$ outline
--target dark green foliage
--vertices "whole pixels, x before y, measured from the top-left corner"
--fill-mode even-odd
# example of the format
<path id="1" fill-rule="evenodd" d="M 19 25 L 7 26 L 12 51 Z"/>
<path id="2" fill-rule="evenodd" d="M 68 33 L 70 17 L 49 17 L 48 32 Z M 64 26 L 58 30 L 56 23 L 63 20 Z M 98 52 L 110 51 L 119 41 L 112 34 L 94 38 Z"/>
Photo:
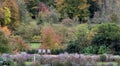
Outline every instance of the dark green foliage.
<path id="1" fill-rule="evenodd" d="M 110 49 L 104 45 L 102 46 L 100 46 L 98 50 L 98 54 L 110 53 Z"/>
<path id="2" fill-rule="evenodd" d="M 90 5 L 89 9 L 90 15 L 89 16 L 90 18 L 94 18 L 94 16 L 95 12 L 100 11 L 100 8 L 97 2 L 92 0 L 88 0 L 88 2 Z"/>
<path id="3" fill-rule="evenodd" d="M 99 54 L 110 53 L 110 52 L 109 48 L 104 45 L 102 46 L 89 46 L 83 49 L 83 53 L 88 54 Z"/>
<path id="4" fill-rule="evenodd" d="M 88 54 L 96 54 L 97 50 L 96 51 L 97 47 L 95 46 L 89 46 L 83 49 L 83 53 Z"/>
<path id="5" fill-rule="evenodd" d="M 54 49 L 56 50 L 51 50 L 51 54 L 57 54 L 64 53 L 66 51 L 63 49 Z"/>
<path id="6" fill-rule="evenodd" d="M 81 48 L 79 43 L 76 42 L 78 41 L 70 41 L 68 44 L 68 45 L 66 49 L 67 52 L 70 53 L 80 53 L 82 45 Z"/>
<path id="7" fill-rule="evenodd" d="M 38 53 L 38 50 L 32 49 L 33 50 L 28 50 L 27 53 L 29 54 L 33 54 Z"/>
<path id="8" fill-rule="evenodd" d="M 26 0 L 26 3 L 28 11 L 33 15 L 30 16 L 35 16 L 37 14 L 37 10 L 38 6 L 37 5 L 39 4 L 39 0 Z"/>
<path id="9" fill-rule="evenodd" d="M 39 10 L 41 8 L 41 5 L 42 3 L 45 3 L 45 5 L 50 6 L 54 5 L 54 0 L 26 0 L 27 9 L 28 9 L 28 11 L 32 14 L 31 16 L 32 16 L 33 18 L 36 18 L 36 15 L 38 15 Z M 41 2 L 43 2 L 41 3 Z"/>
<path id="10" fill-rule="evenodd" d="M 66 0 L 58 0 L 58 2 L 56 2 L 56 7 L 59 12 L 60 14 L 61 12 L 61 18 L 66 18 L 66 16 L 70 18 L 71 19 L 76 18 L 74 19 L 79 18 L 79 21 L 83 21 L 87 19 L 88 16 L 89 18 L 89 9 L 88 11 L 89 6 L 87 2 L 87 0 L 70 0 L 72 1 Z"/>
<path id="11" fill-rule="evenodd" d="M 105 24 L 101 24 L 95 27 L 95 30 L 94 27 L 92 31 L 96 32 L 96 33 L 93 38 L 92 40 L 92 44 L 98 46 L 104 45 L 110 48 L 111 50 L 112 52 L 113 50 L 113 53 L 119 52 L 120 46 L 120 36 L 119 38 L 120 34 L 120 27 L 117 25 L 113 23 L 103 23 Z"/>

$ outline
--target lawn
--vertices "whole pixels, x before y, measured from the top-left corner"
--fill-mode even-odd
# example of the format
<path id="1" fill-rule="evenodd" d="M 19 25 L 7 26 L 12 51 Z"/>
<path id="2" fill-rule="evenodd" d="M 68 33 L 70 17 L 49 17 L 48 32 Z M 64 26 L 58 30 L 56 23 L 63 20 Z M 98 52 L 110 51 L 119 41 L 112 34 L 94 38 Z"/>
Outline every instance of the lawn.
<path id="1" fill-rule="evenodd" d="M 32 49 L 38 49 L 40 47 L 40 43 L 30 43 Z"/>
<path id="2" fill-rule="evenodd" d="M 114 66 L 118 66 L 118 63 L 116 62 L 99 62 L 98 61 L 97 66 L 104 66 L 102 65 L 107 66 L 108 66 L 109 63 L 112 63 L 113 65 Z"/>
<path id="3" fill-rule="evenodd" d="M 25 65 L 27 66 L 31 66 L 32 64 L 32 62 L 25 62 Z M 14 66 L 16 66 L 17 65 L 15 61 L 14 64 Z M 42 66 L 44 65 L 39 65 Z"/>
<path id="4" fill-rule="evenodd" d="M 33 62 L 25 62 L 25 64 L 30 66 L 32 63 Z"/>

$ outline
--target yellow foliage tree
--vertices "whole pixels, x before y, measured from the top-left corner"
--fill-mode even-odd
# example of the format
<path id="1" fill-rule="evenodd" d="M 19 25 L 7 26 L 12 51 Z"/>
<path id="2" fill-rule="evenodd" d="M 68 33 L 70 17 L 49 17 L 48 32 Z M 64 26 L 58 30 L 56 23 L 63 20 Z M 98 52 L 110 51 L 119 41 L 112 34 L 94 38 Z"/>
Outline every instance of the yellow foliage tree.
<path id="1" fill-rule="evenodd" d="M 6 7 L 10 9 L 11 15 L 11 19 L 10 28 L 13 29 L 14 29 L 17 23 L 19 23 L 19 8 L 15 1 L 13 0 L 5 0 L 2 5 L 4 6 L 2 7 Z"/>

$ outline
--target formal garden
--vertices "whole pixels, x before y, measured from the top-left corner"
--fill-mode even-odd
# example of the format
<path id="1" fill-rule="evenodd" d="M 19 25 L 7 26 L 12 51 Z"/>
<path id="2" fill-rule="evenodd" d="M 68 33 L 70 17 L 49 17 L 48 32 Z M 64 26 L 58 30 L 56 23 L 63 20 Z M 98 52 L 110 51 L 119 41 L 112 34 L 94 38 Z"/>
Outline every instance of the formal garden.
<path id="1" fill-rule="evenodd" d="M 120 1 L 118 0 L 114 1 L 110 0 L 101 1 L 103 0 L 0 0 L 0 66 L 120 66 L 120 14 L 119 16 L 120 11 L 119 6 L 120 4 L 118 4 Z"/>

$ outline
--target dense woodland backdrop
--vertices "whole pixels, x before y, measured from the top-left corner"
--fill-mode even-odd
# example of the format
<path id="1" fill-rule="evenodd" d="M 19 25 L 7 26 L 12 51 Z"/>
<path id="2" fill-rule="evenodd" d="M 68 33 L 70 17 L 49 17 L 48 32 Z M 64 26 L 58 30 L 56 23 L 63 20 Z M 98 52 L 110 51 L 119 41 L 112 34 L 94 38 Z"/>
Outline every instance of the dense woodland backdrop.
<path id="1" fill-rule="evenodd" d="M 119 28 L 120 20 L 120 10 L 119 5 L 120 7 L 120 1 L 118 0 L 0 0 L 0 49 L 1 47 L 0 52 L 2 53 L 7 52 L 11 52 L 15 53 L 21 51 L 26 51 L 31 50 L 30 44 L 28 43 L 33 42 L 40 42 L 40 44 L 41 44 L 39 48 L 44 49 L 50 49 L 57 53 L 64 52 L 66 51 L 70 53 L 76 53 L 97 54 L 109 53 L 116 54 L 120 54 L 119 49 L 120 51 L 120 26 Z"/>

